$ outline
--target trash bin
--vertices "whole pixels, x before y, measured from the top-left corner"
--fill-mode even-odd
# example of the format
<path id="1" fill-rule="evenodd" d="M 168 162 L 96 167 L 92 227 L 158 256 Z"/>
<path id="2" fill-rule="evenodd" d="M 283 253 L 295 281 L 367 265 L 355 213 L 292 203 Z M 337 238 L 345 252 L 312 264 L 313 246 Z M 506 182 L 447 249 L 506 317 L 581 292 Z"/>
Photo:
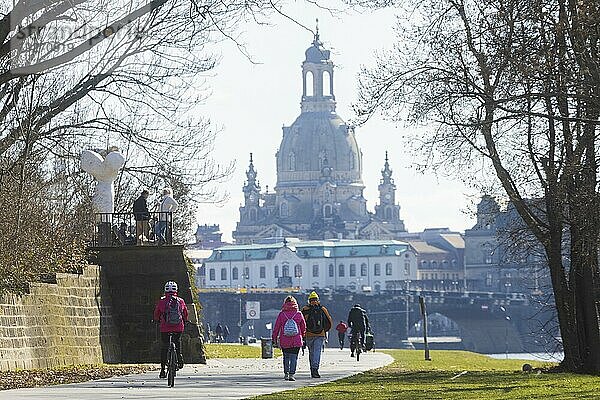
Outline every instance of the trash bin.
<path id="1" fill-rule="evenodd" d="M 261 338 L 261 342 L 262 358 L 265 359 L 269 358 L 273 358 L 273 346 L 272 339 L 270 338 Z"/>

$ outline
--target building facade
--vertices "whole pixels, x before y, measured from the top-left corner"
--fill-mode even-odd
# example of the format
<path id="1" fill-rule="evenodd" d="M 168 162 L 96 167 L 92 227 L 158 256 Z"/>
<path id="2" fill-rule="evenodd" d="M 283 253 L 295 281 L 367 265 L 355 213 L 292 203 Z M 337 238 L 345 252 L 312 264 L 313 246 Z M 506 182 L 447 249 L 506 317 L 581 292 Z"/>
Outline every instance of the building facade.
<path id="1" fill-rule="evenodd" d="M 191 247 L 196 248 L 206 249 L 210 249 L 228 244 L 222 241 L 222 233 L 220 230 L 220 226 L 217 224 L 207 225 L 209 224 L 200 225 L 198 224 L 195 234 L 194 234 L 196 241 Z"/>
<path id="2" fill-rule="evenodd" d="M 414 289 L 444 291 L 463 291 L 465 286 L 465 275 L 464 264 L 465 242 L 461 233 L 451 231 L 447 228 L 430 228 L 420 232 L 403 234 L 401 239 L 411 245 L 417 253 L 418 281 L 413 284 Z"/>
<path id="3" fill-rule="evenodd" d="M 467 290 L 494 292 L 514 292 L 540 294 L 550 287 L 549 279 L 544 254 L 539 243 L 524 226 L 523 222 L 514 208 L 509 202 L 503 209 L 493 197 L 484 195 L 477 207 L 477 222 L 472 228 L 465 231 L 465 262 L 466 286 Z"/>
<path id="4" fill-rule="evenodd" d="M 406 287 L 406 282 L 417 280 L 417 266 L 415 250 L 407 243 L 391 240 L 339 240 L 307 241 L 289 241 L 285 240 L 261 244 L 226 246 L 215 249 L 210 257 L 205 260 L 200 273 L 205 275 L 199 279 L 205 288 L 284 288 L 297 287 L 301 289 L 328 289 L 338 291 L 379 293 L 383 290 L 399 290 Z"/>
<path id="5" fill-rule="evenodd" d="M 325 49 L 317 32 L 311 45 L 306 51 L 301 73 L 302 82 L 301 113 L 291 125 L 283 127 L 283 137 L 276 155 L 277 179 L 274 192 L 263 192 L 257 178 L 258 174 L 254 167 L 252 153 L 246 174 L 247 180 L 243 188 L 244 203 L 240 208 L 240 218 L 233 236 L 237 244 L 251 244 L 263 238 L 278 236 L 290 236 L 306 240 L 341 239 L 393 239 L 406 230 L 400 216 L 400 207 L 396 202 L 396 188 L 386 152 L 379 189 L 379 200 L 374 213 L 368 211 L 363 193 L 365 187 L 362 180 L 362 155 L 355 136 L 354 127 L 347 124 L 336 113 L 336 100 L 334 92 L 334 64 L 330 57 L 330 51 Z"/>

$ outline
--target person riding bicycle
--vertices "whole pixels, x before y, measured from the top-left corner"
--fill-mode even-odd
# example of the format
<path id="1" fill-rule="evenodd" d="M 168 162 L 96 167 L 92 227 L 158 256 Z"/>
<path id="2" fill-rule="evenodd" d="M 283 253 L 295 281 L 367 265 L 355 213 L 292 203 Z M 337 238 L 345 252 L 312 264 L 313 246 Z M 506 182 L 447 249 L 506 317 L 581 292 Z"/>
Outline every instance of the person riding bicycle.
<path id="1" fill-rule="evenodd" d="M 370 331 L 370 327 L 368 317 L 366 312 L 359 304 L 355 304 L 351 309 L 348 316 L 347 322 L 350 329 L 351 327 L 352 336 L 357 335 L 358 343 L 361 347 L 361 350 L 364 345 L 365 332 Z M 351 355 L 353 358 L 355 349 L 353 346 L 352 340 L 350 341 L 351 347 Z"/>
<path id="2" fill-rule="evenodd" d="M 188 310 L 184 300 L 177 296 L 178 289 L 177 282 L 169 281 L 165 283 L 164 294 L 157 303 L 154 312 L 154 321 L 160 321 L 161 343 L 161 369 L 159 378 L 166 378 L 166 374 L 165 370 L 167 359 L 167 355 L 169 344 L 169 335 L 172 334 L 172 341 L 175 343 L 179 370 L 183 367 L 183 356 L 181 350 L 181 335 L 184 330 L 185 322 L 188 321 Z M 178 312 L 179 316 L 171 315 Z"/>

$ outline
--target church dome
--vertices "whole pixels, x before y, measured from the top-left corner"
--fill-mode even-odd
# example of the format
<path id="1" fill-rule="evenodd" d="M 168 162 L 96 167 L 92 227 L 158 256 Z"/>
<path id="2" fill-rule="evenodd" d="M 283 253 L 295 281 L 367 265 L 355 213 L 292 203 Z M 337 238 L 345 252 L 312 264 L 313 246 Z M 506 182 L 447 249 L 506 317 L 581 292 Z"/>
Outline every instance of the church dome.
<path id="1" fill-rule="evenodd" d="M 330 60 L 330 51 L 325 49 L 322 42 L 319 41 L 316 37 L 311 46 L 305 52 L 306 62 L 317 63 L 324 61 Z"/>
<path id="2" fill-rule="evenodd" d="M 323 166 L 328 164 L 331 169 L 331 175 L 335 182 L 339 184 L 362 183 L 361 176 L 361 159 L 353 128 L 349 126 L 335 113 L 313 112 L 303 112 L 290 127 L 284 127 L 284 135 L 277 156 L 277 164 L 278 186 L 305 184 L 311 186 L 318 183 L 323 171 Z"/>
<path id="3" fill-rule="evenodd" d="M 346 124 L 335 112 L 335 97 L 333 91 L 334 64 L 329 58 L 331 53 L 324 48 L 317 31 L 311 46 L 305 51 L 306 59 L 302 65 L 303 92 L 301 104 L 301 113 L 290 127 L 283 127 L 283 138 L 277 154 L 277 187 L 315 186 L 325 180 L 337 185 L 362 184 L 361 173 L 362 168 L 360 151 L 356 141 L 353 127 Z"/>

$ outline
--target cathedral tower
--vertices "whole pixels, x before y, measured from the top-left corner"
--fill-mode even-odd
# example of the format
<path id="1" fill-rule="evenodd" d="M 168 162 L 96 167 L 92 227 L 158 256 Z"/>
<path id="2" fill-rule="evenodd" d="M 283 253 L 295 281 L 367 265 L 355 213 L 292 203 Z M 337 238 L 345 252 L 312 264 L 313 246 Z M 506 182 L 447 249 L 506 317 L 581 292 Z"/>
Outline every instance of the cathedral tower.
<path id="1" fill-rule="evenodd" d="M 399 206 L 395 204 L 395 196 L 396 186 L 392 177 L 392 171 L 390 168 L 388 158 L 388 153 L 386 150 L 384 167 L 381 172 L 382 178 L 378 187 L 379 193 L 379 205 L 374 206 L 377 217 L 383 221 L 392 222 L 399 220 Z"/>
<path id="2" fill-rule="evenodd" d="M 355 135 L 354 127 L 347 124 L 336 114 L 336 99 L 334 93 L 334 64 L 329 50 L 324 47 L 317 29 L 310 46 L 305 52 L 301 70 L 302 89 L 299 115 L 291 125 L 283 127 L 283 135 L 276 157 L 277 181 L 273 192 L 260 194 L 252 159 L 247 174 L 247 184 L 243 187 L 245 203 L 240 209 L 240 221 L 233 235 L 238 244 L 251 243 L 261 238 L 276 236 L 292 236 L 304 239 L 320 239 L 373 237 L 384 231 L 389 236 L 405 229 L 399 217 L 399 206 L 395 204 L 394 192 L 395 188 L 388 165 L 382 183 L 391 195 L 391 199 L 382 194 L 382 219 L 367 211 L 362 178 L 362 157 Z M 380 184 L 380 192 L 385 189 Z"/>

